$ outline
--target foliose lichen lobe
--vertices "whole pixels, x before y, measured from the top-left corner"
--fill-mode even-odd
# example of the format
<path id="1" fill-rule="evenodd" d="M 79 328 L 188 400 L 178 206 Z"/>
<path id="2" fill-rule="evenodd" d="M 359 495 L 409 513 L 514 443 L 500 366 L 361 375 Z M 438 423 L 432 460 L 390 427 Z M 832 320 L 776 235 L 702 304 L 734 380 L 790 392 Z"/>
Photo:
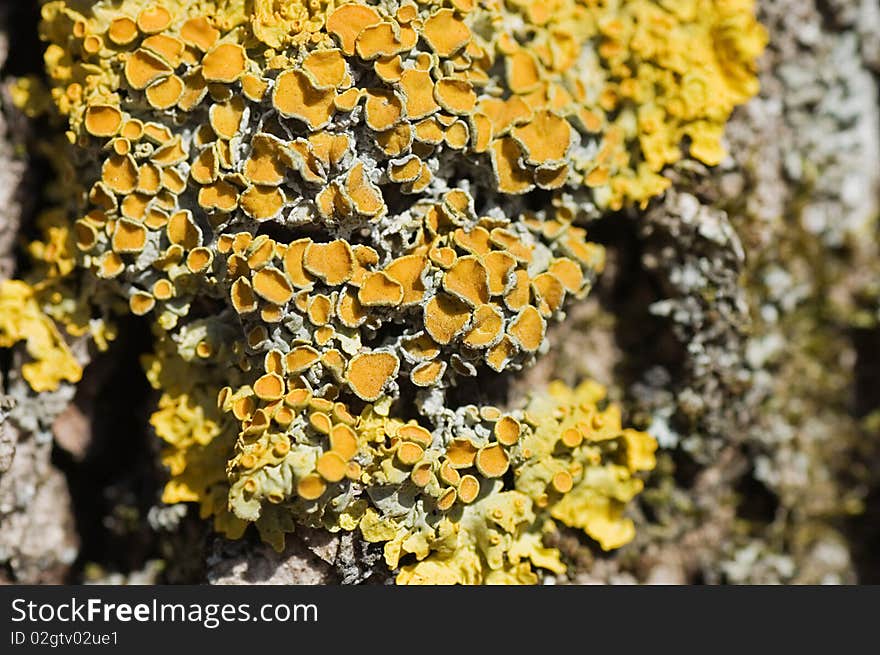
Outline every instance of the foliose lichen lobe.
<path id="1" fill-rule="evenodd" d="M 164 502 L 197 502 L 219 531 L 238 538 L 250 522 L 278 549 L 296 524 L 361 532 L 368 541 L 385 542 L 385 559 L 402 583 L 537 582 L 539 571 L 564 572 L 560 554 L 540 541 L 555 521 L 581 529 L 607 550 L 631 541 L 635 528 L 623 511 L 643 485 L 637 474 L 653 469 L 656 444 L 648 434 L 622 427 L 620 410 L 596 383 L 538 391 L 522 410 L 449 403 L 447 391 L 470 377 L 488 381 L 530 365 L 545 348 L 547 324 L 563 319 L 566 304 L 586 295 L 604 264 L 604 252 L 574 220 L 648 201 L 669 186 L 662 170 L 687 155 L 711 165 L 721 161 L 723 128 L 731 110 L 757 91 L 753 67 L 766 39 L 749 0 L 494 2 L 174 2 L 58 0 L 44 4 L 42 29 L 53 102 L 65 120 L 76 172 L 68 181 L 71 219 L 56 235 L 70 254 L 50 277 L 80 276 L 101 292 L 79 302 L 151 317 L 156 352 L 144 361 L 149 381 L 162 395 L 150 422 L 167 446 L 163 459 L 170 473 Z M 403 420 L 405 400 L 411 400 L 418 417 Z M 108 338 L 94 320 L 88 327 L 98 339 Z M 57 318 L 72 325 L 75 306 Z"/>

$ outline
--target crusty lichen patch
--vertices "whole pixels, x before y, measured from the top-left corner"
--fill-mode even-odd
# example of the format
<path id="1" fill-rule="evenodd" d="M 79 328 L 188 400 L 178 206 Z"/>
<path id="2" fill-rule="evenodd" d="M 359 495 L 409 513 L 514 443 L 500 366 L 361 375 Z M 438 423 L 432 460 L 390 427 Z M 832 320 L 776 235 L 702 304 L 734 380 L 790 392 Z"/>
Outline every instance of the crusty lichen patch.
<path id="1" fill-rule="evenodd" d="M 239 536 L 251 521 L 277 549 L 296 523 L 362 532 L 368 540 L 385 542 L 386 560 L 402 582 L 536 582 L 539 570 L 562 572 L 558 553 L 540 543 L 553 520 L 581 529 L 607 550 L 629 542 L 635 529 L 623 511 L 642 486 L 637 474 L 653 468 L 654 439 L 620 426 L 620 412 L 594 383 L 536 393 L 526 411 L 449 404 L 446 391 L 467 378 L 491 379 L 529 367 L 546 347 L 547 325 L 563 318 L 567 304 L 586 295 L 604 264 L 604 252 L 575 221 L 655 197 L 668 186 L 663 169 L 688 155 L 711 165 L 723 158 L 722 130 L 732 109 L 755 92 L 754 60 L 766 40 L 747 0 L 471 3 L 349 2 L 58 0 L 44 4 L 42 29 L 53 96 L 80 164 L 70 181 L 75 214 L 64 238 L 75 245 L 67 271 L 97 288 L 90 303 L 150 317 L 156 329 L 156 354 L 146 362 L 150 381 L 163 395 L 151 422 L 168 447 L 166 502 L 195 501 L 229 537 Z M 399 421 L 403 390 L 415 398 L 418 421 Z"/>

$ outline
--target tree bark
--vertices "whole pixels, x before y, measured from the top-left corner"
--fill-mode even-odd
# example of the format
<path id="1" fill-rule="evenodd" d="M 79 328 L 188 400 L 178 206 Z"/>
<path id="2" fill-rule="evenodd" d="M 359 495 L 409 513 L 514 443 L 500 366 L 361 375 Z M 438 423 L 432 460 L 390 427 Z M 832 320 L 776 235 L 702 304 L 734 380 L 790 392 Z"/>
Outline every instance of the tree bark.
<path id="1" fill-rule="evenodd" d="M 646 425 L 661 444 L 659 463 L 633 513 L 638 535 L 633 543 L 601 559 L 582 536 L 563 530 L 550 538 L 572 564 L 559 583 L 825 583 L 880 582 L 880 195 L 880 7 L 875 0 L 762 0 L 759 14 L 771 37 L 760 63 L 761 94 L 735 112 L 726 130 L 729 157 L 714 170 L 689 162 L 669 170 L 673 188 L 644 211 L 627 211 L 584 226 L 608 251 L 608 267 L 590 297 L 549 333 L 551 349 L 535 367 L 510 382 L 509 401 L 554 378 L 573 383 L 587 375 L 608 386 L 636 423 Z M 73 509 L 103 489 L 71 492 L 68 485 L 108 446 L 96 437 L 95 399 L 109 379 L 99 365 L 87 373 L 76 404 L 70 384 L 54 394 L 33 395 L 16 372 L 22 356 L 15 350 L 3 373 L 0 401 L 0 560 L 10 581 L 55 582 L 68 579 L 80 543 L 102 540 L 75 523 Z M 72 575 L 77 580 L 206 581 L 219 584 L 290 583 L 313 584 L 385 583 L 390 579 L 379 550 L 355 537 L 299 529 L 280 556 L 252 539 L 231 543 L 212 535 L 190 511 L 162 507 L 157 498 L 163 474 L 156 462 L 156 440 L 144 431 L 137 453 L 150 461 L 139 465 L 151 482 L 136 491 L 113 478 L 114 491 L 99 520 L 88 522 L 92 531 L 112 528 L 148 544 L 125 566 L 101 560 L 90 578 L 85 565 L 100 550 L 86 552 Z M 16 239 L 34 217 L 22 197 L 36 164 L 22 152 L 29 137 L 10 133 L 7 123 L 23 121 L 9 100 L 10 75 L 6 75 L 0 126 L 0 280 L 14 275 Z M 63 473 L 52 461 L 53 440 L 63 455 Z M 144 392 L 138 414 L 145 417 L 154 398 Z M 7 44 L 0 28 L 0 63 Z"/>

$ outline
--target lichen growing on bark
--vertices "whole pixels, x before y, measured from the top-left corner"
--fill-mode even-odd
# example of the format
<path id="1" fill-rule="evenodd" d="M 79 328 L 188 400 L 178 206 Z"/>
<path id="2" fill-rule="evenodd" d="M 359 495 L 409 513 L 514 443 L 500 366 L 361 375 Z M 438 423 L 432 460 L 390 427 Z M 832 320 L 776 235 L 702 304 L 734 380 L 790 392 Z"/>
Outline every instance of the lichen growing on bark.
<path id="1" fill-rule="evenodd" d="M 724 158 L 723 130 L 732 110 L 757 92 L 755 61 L 767 41 L 749 0 L 574 2 L 545 3 L 393 2 L 277 6 L 270 2 L 91 2 L 73 0 L 44 3 L 41 29 L 54 109 L 62 117 L 72 165 L 62 181 L 66 204 L 43 217 L 42 237 L 32 245 L 34 292 L 22 282 L 8 283 L 43 302 L 34 324 L 90 336 L 100 348 L 114 337 L 113 316 L 148 316 L 156 349 L 143 361 L 150 384 L 162 394 L 149 422 L 167 446 L 162 456 L 170 474 L 163 501 L 197 503 L 219 532 L 239 538 L 251 522 L 278 551 L 296 525 L 352 531 L 384 544 L 385 560 L 401 582 L 530 582 L 565 569 L 558 552 L 541 542 L 554 521 L 582 530 L 604 549 L 619 548 L 636 534 L 625 508 L 644 486 L 638 474 L 655 468 L 653 437 L 621 425 L 621 411 L 595 382 L 536 391 L 506 407 L 462 403 L 457 391 L 476 381 L 485 385 L 529 367 L 548 349 L 547 329 L 588 293 L 605 265 L 604 249 L 588 240 L 585 222 L 631 205 L 644 207 L 670 185 L 667 167 L 687 161 L 716 165 Z M 0 332 L 9 346 L 28 330 L 20 321 Z M 56 350 L 32 348 L 35 365 L 49 367 Z M 45 97 L 22 84 L 21 102 L 45 105 Z"/>

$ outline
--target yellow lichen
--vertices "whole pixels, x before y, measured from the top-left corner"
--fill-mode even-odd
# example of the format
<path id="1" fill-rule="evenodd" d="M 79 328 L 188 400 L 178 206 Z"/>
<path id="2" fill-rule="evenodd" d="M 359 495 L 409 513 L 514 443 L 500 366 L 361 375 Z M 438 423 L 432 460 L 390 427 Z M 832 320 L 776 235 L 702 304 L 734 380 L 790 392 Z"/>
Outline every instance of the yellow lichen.
<path id="1" fill-rule="evenodd" d="M 22 365 L 22 376 L 36 392 L 56 390 L 62 381 L 78 382 L 82 375 L 82 368 L 71 353 L 65 341 L 50 317 L 43 313 L 32 288 L 24 282 L 13 280 L 0 281 L 0 348 L 10 348 L 22 341 L 30 360 Z"/>
<path id="2" fill-rule="evenodd" d="M 68 158 L 72 216 L 57 215 L 31 250 L 39 272 L 58 286 L 56 318 L 71 332 L 88 333 L 92 307 L 147 316 L 156 328 L 156 355 L 147 361 L 148 378 L 163 393 L 151 422 L 168 447 L 162 457 L 170 471 L 165 502 L 195 501 L 228 537 L 240 536 L 249 522 L 277 549 L 296 523 L 361 532 L 367 540 L 384 542 L 385 559 L 402 583 L 530 583 L 565 570 L 558 553 L 541 542 L 554 520 L 581 529 L 605 550 L 627 543 L 635 530 L 624 509 L 643 486 L 638 474 L 654 467 L 654 439 L 620 425 L 620 412 L 594 383 L 534 393 L 526 411 L 440 406 L 446 389 L 465 377 L 484 382 L 531 365 L 546 348 L 547 327 L 588 292 L 604 264 L 604 252 L 579 224 L 604 210 L 645 204 L 669 185 L 663 169 L 688 156 L 711 165 L 722 161 L 723 126 L 732 110 L 756 92 L 755 60 L 766 40 L 749 0 L 640 0 L 485 3 L 283 2 L 98 0 L 92 4 L 52 0 L 41 7 L 52 98 L 78 156 Z M 23 341 L 35 361 L 24 375 L 36 389 L 76 378 L 75 362 L 30 288 L 6 282 L 2 293 L 24 298 L 13 312 L 0 313 L 0 346 Z M 433 400 L 417 407 L 418 422 L 399 421 L 401 389 L 411 385 Z M 210 303 L 226 304 L 213 317 L 197 318 Z M 92 299 L 67 288 L 99 289 Z M 66 275 L 88 283 L 63 285 Z"/>

